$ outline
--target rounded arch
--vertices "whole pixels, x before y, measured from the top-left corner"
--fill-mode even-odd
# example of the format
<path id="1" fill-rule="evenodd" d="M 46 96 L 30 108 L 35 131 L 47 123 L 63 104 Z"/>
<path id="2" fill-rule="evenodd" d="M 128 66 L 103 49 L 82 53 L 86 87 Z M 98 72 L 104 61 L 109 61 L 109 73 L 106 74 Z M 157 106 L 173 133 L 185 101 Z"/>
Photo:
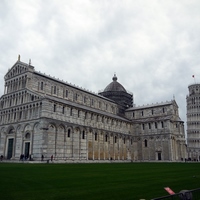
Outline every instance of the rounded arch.
<path id="1" fill-rule="evenodd" d="M 49 131 L 50 130 L 56 129 L 54 130 L 57 131 L 57 127 L 55 123 L 53 122 L 49 122 L 48 127 Z"/>
<path id="2" fill-rule="evenodd" d="M 73 130 L 73 126 L 71 125 L 65 125 L 65 129 L 69 129 L 69 128 Z"/>
<path id="3" fill-rule="evenodd" d="M 58 130 L 61 129 L 63 129 L 65 133 L 66 129 L 65 125 L 61 123 L 61 124 L 58 125 Z"/>
<path id="4" fill-rule="evenodd" d="M 95 131 L 91 128 L 89 128 L 89 132 L 92 133 Z"/>
<path id="5" fill-rule="evenodd" d="M 65 129 L 66 129 L 67 137 L 71 137 L 71 135 L 73 131 L 73 127 L 71 126 L 66 126 Z"/>
<path id="6" fill-rule="evenodd" d="M 79 132 L 80 133 L 81 132 L 81 128 L 78 126 L 77 125 L 74 129 L 74 132 Z"/>
<path id="7" fill-rule="evenodd" d="M 35 122 L 37 123 L 33 124 L 33 133 L 39 131 L 40 129 L 40 123 L 39 122 Z"/>
<path id="8" fill-rule="evenodd" d="M 31 131 L 32 129 L 31 125 L 28 123 L 24 125 L 24 132 Z"/>
<path id="9" fill-rule="evenodd" d="M 7 134 L 15 134 L 15 130 L 13 126 L 9 126 L 7 129 Z"/>

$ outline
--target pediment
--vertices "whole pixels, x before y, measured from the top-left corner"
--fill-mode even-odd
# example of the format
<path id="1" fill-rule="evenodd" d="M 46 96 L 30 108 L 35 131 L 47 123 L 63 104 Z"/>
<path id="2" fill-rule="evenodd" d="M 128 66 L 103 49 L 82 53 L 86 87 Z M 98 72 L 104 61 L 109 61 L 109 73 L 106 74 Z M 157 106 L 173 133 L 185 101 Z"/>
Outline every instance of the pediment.
<path id="1" fill-rule="evenodd" d="M 29 71 L 34 71 L 34 67 L 25 63 L 21 62 L 22 61 L 17 61 L 12 67 L 12 68 L 8 70 L 8 71 L 4 77 L 5 80 L 10 79 L 21 74 L 25 73 Z"/>

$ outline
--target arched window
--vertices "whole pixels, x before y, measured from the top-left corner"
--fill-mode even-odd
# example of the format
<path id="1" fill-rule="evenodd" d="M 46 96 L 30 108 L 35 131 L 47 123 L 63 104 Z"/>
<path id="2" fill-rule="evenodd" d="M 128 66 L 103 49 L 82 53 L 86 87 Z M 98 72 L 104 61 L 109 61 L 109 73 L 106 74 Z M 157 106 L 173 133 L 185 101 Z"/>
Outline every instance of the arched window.
<path id="1" fill-rule="evenodd" d="M 97 133 L 95 133 L 95 141 L 97 141 Z"/>
<path id="2" fill-rule="evenodd" d="M 151 129 L 151 123 L 149 123 L 149 129 Z"/>
<path id="3" fill-rule="evenodd" d="M 82 135 L 82 139 L 85 139 L 85 131 L 83 129 Z"/>
<path id="4" fill-rule="evenodd" d="M 43 90 L 43 82 L 41 82 L 40 89 Z"/>
<path id="5" fill-rule="evenodd" d="M 69 128 L 68 131 L 68 137 L 70 137 L 71 130 Z"/>
<path id="6" fill-rule="evenodd" d="M 145 124 L 142 124 L 142 128 L 144 131 L 145 127 Z"/>
<path id="7" fill-rule="evenodd" d="M 115 135 L 115 143 L 117 143 L 117 137 Z"/>
<path id="8" fill-rule="evenodd" d="M 147 140 L 145 138 L 144 142 L 144 146 L 147 147 Z"/>
<path id="9" fill-rule="evenodd" d="M 53 111 L 56 112 L 56 104 L 54 104 L 54 106 Z"/>
<path id="10" fill-rule="evenodd" d="M 62 109 L 62 114 L 64 114 L 65 110 L 65 109 L 64 105 Z"/>
<path id="11" fill-rule="evenodd" d="M 105 142 L 109 141 L 108 140 L 108 136 L 106 134 L 105 136 Z"/>
<path id="12" fill-rule="evenodd" d="M 78 109 L 78 117 L 80 117 L 80 111 Z"/>

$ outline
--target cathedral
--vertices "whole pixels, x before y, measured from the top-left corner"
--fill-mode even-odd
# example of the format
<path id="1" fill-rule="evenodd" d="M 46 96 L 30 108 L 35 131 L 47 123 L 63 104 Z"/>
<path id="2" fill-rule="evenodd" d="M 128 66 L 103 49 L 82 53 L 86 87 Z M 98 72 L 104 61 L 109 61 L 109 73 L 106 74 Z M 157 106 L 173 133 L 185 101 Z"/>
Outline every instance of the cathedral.
<path id="1" fill-rule="evenodd" d="M 5 159 L 18 160 L 23 155 L 25 159 L 29 159 L 35 161 L 52 158 L 56 161 L 101 161 L 111 160 L 116 161 L 181 161 L 187 157 L 185 136 L 184 123 L 179 117 L 178 106 L 174 99 L 169 101 L 141 106 L 136 106 L 133 102 L 133 94 L 127 91 L 118 81 L 116 75 L 113 76 L 111 83 L 106 86 L 105 89 L 97 94 L 77 86 L 42 73 L 35 70 L 35 66 L 20 61 L 20 55 L 18 60 L 8 71 L 5 75 L 4 93 L 0 99 L 0 153 Z"/>

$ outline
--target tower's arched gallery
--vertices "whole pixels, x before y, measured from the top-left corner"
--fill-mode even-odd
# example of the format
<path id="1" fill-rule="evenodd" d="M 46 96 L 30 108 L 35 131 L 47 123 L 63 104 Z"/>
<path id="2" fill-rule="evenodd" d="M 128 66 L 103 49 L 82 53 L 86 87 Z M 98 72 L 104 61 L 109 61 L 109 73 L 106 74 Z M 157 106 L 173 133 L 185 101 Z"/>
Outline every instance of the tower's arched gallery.
<path id="1" fill-rule="evenodd" d="M 200 115 L 200 85 L 199 83 L 195 83 L 188 86 L 189 92 L 189 93 L 186 98 L 187 104 L 187 147 L 188 155 L 189 159 L 196 161 L 200 160 L 200 121 L 199 123 Z"/>
<path id="2" fill-rule="evenodd" d="M 111 83 L 100 93 L 96 94 L 68 83 L 36 71 L 34 67 L 29 64 L 24 63 L 19 60 L 10 68 L 5 76 L 5 86 L 4 93 L 0 99 L 0 155 L 2 155 L 7 159 L 19 159 L 22 154 L 27 158 L 31 158 L 34 160 L 40 160 L 42 155 L 46 158 L 52 157 L 56 160 L 108 160 L 153 161 L 157 160 L 174 161 L 186 158 L 186 151 L 184 125 L 179 116 L 177 103 L 173 100 L 163 103 L 159 103 L 138 107 L 133 104 L 133 95 L 127 91 L 117 80 L 116 74 Z"/>

